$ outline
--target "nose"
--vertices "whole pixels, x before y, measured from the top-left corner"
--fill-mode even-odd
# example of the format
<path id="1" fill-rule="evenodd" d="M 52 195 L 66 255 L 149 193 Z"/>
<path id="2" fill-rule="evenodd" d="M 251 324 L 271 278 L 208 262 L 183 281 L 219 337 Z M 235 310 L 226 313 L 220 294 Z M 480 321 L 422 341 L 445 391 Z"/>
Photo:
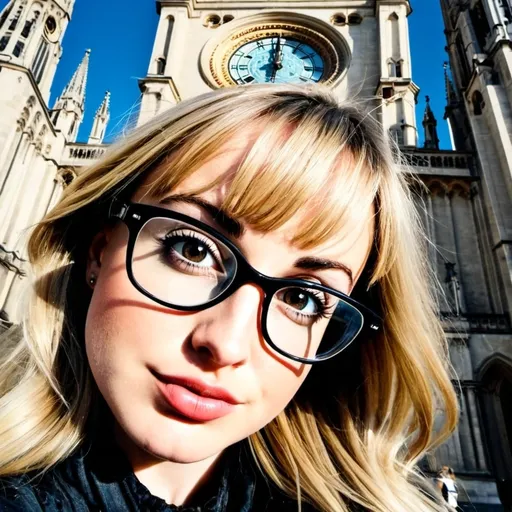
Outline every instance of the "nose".
<path id="1" fill-rule="evenodd" d="M 200 313 L 202 318 L 191 334 L 191 344 L 195 353 L 201 357 L 203 363 L 209 363 L 219 367 L 230 366 L 241 366 L 249 359 L 252 348 L 259 344 L 259 330 L 258 325 L 262 300 L 262 292 L 256 287 L 252 285 L 244 285 L 224 301 L 219 304 Z"/>

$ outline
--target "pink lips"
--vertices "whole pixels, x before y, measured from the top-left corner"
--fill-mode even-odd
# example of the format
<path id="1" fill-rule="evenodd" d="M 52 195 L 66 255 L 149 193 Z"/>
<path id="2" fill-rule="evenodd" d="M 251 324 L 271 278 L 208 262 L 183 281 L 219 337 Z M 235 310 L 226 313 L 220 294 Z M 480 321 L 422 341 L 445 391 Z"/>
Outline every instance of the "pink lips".
<path id="1" fill-rule="evenodd" d="M 184 377 L 166 376 L 152 371 L 157 380 L 157 385 L 163 396 L 172 409 L 180 415 L 187 419 L 198 422 L 205 422 L 220 418 L 232 412 L 239 403 L 230 393 L 221 388 L 210 386 L 196 379 Z"/>

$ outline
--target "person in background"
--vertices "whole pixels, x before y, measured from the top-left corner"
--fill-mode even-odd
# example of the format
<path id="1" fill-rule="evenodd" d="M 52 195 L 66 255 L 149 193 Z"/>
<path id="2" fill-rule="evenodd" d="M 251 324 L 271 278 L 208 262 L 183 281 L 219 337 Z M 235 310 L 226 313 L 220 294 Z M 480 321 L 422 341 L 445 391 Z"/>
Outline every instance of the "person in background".
<path id="1" fill-rule="evenodd" d="M 455 482 L 456 478 L 453 469 L 447 466 L 443 466 L 439 472 L 437 478 L 437 485 L 440 490 L 443 497 L 446 502 L 451 506 L 458 509 L 458 493 L 457 486 Z"/>

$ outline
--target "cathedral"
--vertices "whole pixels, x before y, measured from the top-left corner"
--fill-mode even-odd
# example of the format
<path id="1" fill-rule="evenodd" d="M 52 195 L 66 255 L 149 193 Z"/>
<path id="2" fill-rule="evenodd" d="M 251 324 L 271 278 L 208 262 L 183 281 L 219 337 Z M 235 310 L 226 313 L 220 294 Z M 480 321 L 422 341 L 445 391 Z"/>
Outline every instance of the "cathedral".
<path id="1" fill-rule="evenodd" d="M 329 86 L 340 99 L 354 94 L 367 99 L 386 133 L 400 146 L 404 157 L 404 172 L 411 172 L 425 184 L 417 190 L 418 205 L 430 243 L 427 248 L 438 278 L 441 317 L 449 343 L 461 413 L 460 424 L 452 437 L 422 462 L 421 469 L 432 478 L 443 464 L 452 467 L 457 475 L 460 504 L 464 510 L 512 510 L 512 158 L 512 0 L 441 0 L 448 57 L 444 72 L 447 105 L 443 116 L 449 126 L 453 150 L 439 150 L 436 118 L 428 102 L 419 129 L 414 108 L 420 89 L 412 80 L 408 19 L 413 14 L 410 0 L 157 0 L 158 26 L 146 77 L 138 81 L 142 94 L 138 124 L 186 99 L 216 88 L 266 81 L 302 83 L 317 82 Z M 77 134 L 83 118 L 90 51 L 86 51 L 72 78 L 54 104 L 49 106 L 50 89 L 62 50 L 61 42 L 71 20 L 75 0 L 10 0 L 0 15 L 0 330 L 19 321 L 18 298 L 29 276 L 25 248 L 27 228 L 37 222 L 57 202 L 66 185 L 109 148 L 103 141 L 109 117 L 110 93 L 98 107 L 88 142 L 77 142 Z M 260 66 L 270 56 L 276 36 L 282 41 L 283 64 L 271 78 Z M 424 130 L 424 147 L 418 147 L 418 130 Z"/>

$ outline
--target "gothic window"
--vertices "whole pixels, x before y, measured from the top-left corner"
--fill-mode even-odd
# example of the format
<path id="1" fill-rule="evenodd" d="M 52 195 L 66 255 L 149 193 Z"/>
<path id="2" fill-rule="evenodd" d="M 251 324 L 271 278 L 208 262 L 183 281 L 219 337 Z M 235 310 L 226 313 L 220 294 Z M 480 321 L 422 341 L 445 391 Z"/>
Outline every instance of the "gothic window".
<path id="1" fill-rule="evenodd" d="M 165 74 L 166 60 L 164 57 L 161 57 L 157 59 L 157 74 L 159 75 L 163 75 Z"/>
<path id="2" fill-rule="evenodd" d="M 36 83 L 40 83 L 48 60 L 50 51 L 48 41 L 42 40 L 40 44 L 36 53 L 32 66 L 32 70 Z"/>
<path id="3" fill-rule="evenodd" d="M 168 24 L 166 37 L 163 54 L 165 59 L 169 55 L 169 51 L 173 32 L 174 26 L 174 16 L 170 16 L 166 19 L 168 20 Z"/>
<path id="4" fill-rule="evenodd" d="M 508 0 L 501 0 L 501 5 L 503 12 L 504 16 L 508 21 L 509 24 L 512 23 L 512 9 L 511 5 Z"/>
<path id="5" fill-rule="evenodd" d="M 490 33 L 490 28 L 481 0 L 479 0 L 470 11 L 470 16 L 474 32 L 481 52 L 485 52 L 486 42 L 487 38 Z"/>
<path id="6" fill-rule="evenodd" d="M 397 60 L 401 57 L 400 38 L 399 19 L 396 13 L 394 13 L 389 16 L 387 23 L 388 40 L 390 46 L 388 50 L 389 54 L 388 55 L 393 59 Z"/>
<path id="7" fill-rule="evenodd" d="M 399 60 L 401 61 L 396 62 L 395 65 L 395 76 L 398 78 L 402 78 L 403 74 L 402 73 L 402 65 L 403 61 Z"/>
<path id="8" fill-rule="evenodd" d="M 485 102 L 483 97 L 480 91 L 476 90 L 473 94 L 472 98 L 473 108 L 473 112 L 475 116 L 481 115 L 483 113 L 483 109 L 485 106 Z"/>
<path id="9" fill-rule="evenodd" d="M 23 8 L 24 7 L 20 6 L 17 11 L 9 26 L 9 30 L 11 31 L 15 30 L 20 17 L 22 12 Z"/>
<path id="10" fill-rule="evenodd" d="M 403 62 L 402 60 L 396 61 L 392 59 L 391 58 L 388 62 L 388 69 L 389 77 L 394 78 L 402 78 L 403 76 L 402 66 Z"/>
<path id="11" fill-rule="evenodd" d="M 22 37 L 28 37 L 29 34 L 33 23 L 33 21 L 26 21 L 23 29 L 21 33 Z"/>
<path id="12" fill-rule="evenodd" d="M 76 125 L 76 118 L 75 120 L 74 118 L 69 131 L 68 134 L 70 137 L 73 133 Z"/>
<path id="13" fill-rule="evenodd" d="M 18 41 L 15 46 L 13 50 L 13 55 L 16 57 L 20 57 L 21 53 L 22 54 L 24 47 L 25 46 L 23 42 L 19 41 Z"/>
<path id="14" fill-rule="evenodd" d="M 402 146 L 404 145 L 404 135 L 402 127 L 398 125 L 394 125 L 396 126 L 391 127 L 389 131 L 391 137 L 397 145 Z"/>
<path id="15" fill-rule="evenodd" d="M 469 66 L 465 49 L 460 33 L 457 37 L 455 42 L 460 73 L 461 85 L 463 88 L 467 86 L 469 79 L 471 75 L 471 70 Z"/>
<path id="16" fill-rule="evenodd" d="M 0 52 L 4 51 L 9 41 L 9 36 L 3 36 L 0 40 Z"/>
<path id="17" fill-rule="evenodd" d="M 393 95 L 393 88 L 391 87 L 384 87 L 382 91 L 383 93 L 383 99 L 388 99 L 392 97 Z"/>
<path id="18" fill-rule="evenodd" d="M 0 17 L 0 27 L 2 27 L 10 13 L 12 8 L 12 6 L 7 8 L 6 8 Z"/>
<path id="19" fill-rule="evenodd" d="M 25 22 L 25 25 L 21 33 L 22 37 L 23 37 L 27 38 L 29 35 L 32 27 L 40 16 L 40 12 L 39 11 L 35 11 L 33 16 L 32 19 Z"/>

